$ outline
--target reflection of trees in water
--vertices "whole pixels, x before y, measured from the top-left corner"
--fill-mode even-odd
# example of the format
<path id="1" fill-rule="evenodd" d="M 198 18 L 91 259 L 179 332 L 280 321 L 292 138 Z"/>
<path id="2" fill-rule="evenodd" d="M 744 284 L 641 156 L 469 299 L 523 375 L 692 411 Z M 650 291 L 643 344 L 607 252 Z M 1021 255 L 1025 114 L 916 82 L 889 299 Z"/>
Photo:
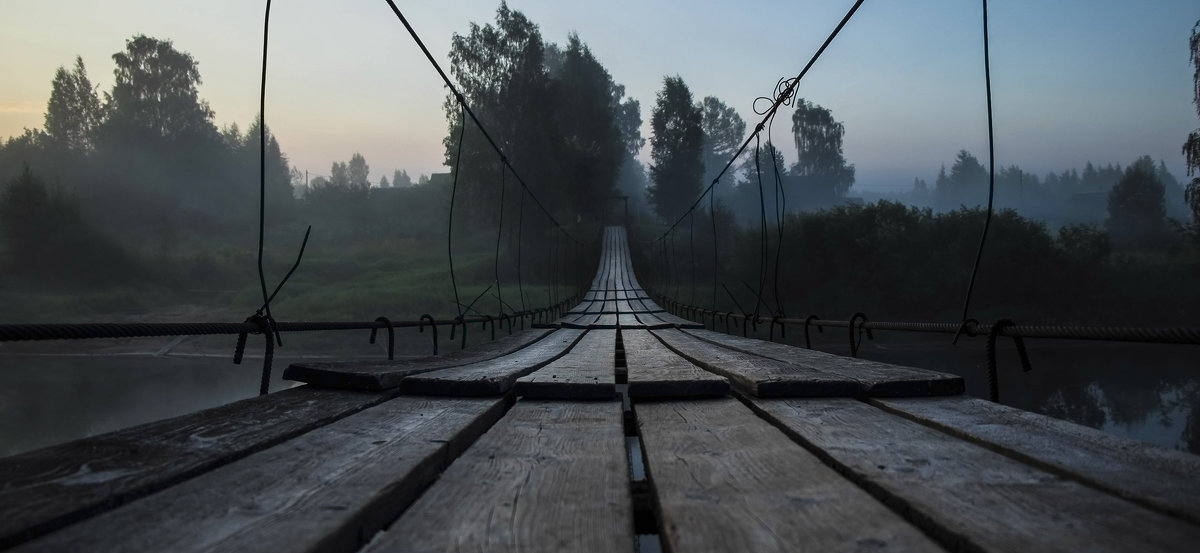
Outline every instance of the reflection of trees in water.
<path id="1" fill-rule="evenodd" d="M 1096 428 L 1102 428 L 1108 423 L 1128 427 L 1143 424 L 1150 416 L 1157 416 L 1156 422 L 1166 429 L 1183 421 L 1183 428 L 1180 440 L 1189 452 L 1200 453 L 1200 383 L 1185 370 L 1160 369 L 1148 370 L 1139 367 L 1160 366 L 1159 360 L 1130 358 L 1122 352 L 1111 351 L 1102 359 L 1088 359 L 1086 368 L 1044 364 L 1048 369 L 1040 372 L 1039 377 L 1027 379 L 1030 407 L 1041 413 Z M 1184 421 L 1175 420 L 1179 413 L 1186 413 Z"/>

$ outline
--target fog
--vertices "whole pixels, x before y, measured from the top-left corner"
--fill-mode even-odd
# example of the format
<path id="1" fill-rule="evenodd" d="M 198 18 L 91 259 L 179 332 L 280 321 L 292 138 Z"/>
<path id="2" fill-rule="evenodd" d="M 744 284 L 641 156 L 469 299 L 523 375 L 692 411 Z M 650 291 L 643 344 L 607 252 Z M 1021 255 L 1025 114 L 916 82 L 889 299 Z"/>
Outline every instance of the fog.
<path id="1" fill-rule="evenodd" d="M 113 58 L 114 83 L 100 90 L 81 60 L 52 74 L 44 126 L 1 141 L 0 153 L 0 323 L 243 321 L 264 304 L 258 272 L 260 186 L 265 199 L 263 226 L 265 286 L 272 290 L 297 259 L 305 232 L 312 231 L 296 271 L 269 306 L 279 321 L 364 321 L 511 315 L 561 302 L 588 282 L 596 266 L 601 227 L 627 225 L 640 278 L 645 287 L 702 308 L 773 316 L 843 318 L 862 311 L 874 320 L 957 322 L 983 225 L 990 183 L 986 152 L 959 149 L 939 159 L 907 160 L 903 168 L 861 167 L 843 151 L 843 137 L 857 132 L 832 111 L 805 97 L 787 98 L 770 135 L 739 150 L 757 121 L 745 121 L 722 100 L 667 74 L 656 97 L 634 98 L 578 35 L 551 43 L 519 12 L 502 7 L 491 30 L 523 39 L 501 52 L 495 35 L 475 27 L 454 39 L 451 72 L 488 135 L 446 97 L 443 171 L 423 174 L 364 157 L 355 146 L 328 154 L 328 172 L 299 171 L 288 160 L 288 139 L 255 120 L 220 127 L 200 91 L 199 61 L 164 39 L 135 35 Z M 1190 177 L 1169 170 L 1179 162 L 1130 151 L 1121 157 L 1034 171 L 1001 161 L 994 175 L 994 215 L 969 316 L 985 321 L 1132 326 L 1194 326 L 1200 303 L 1200 238 L 1184 194 Z M 0 373 L 4 383 L 2 455 L 250 397 L 256 390 L 258 359 L 232 366 L 233 337 L 0 344 Z M 1035 376 L 1003 371 L 1003 395 L 1010 404 L 1165 445 L 1200 452 L 1200 387 L 1183 348 L 1038 341 L 1032 344 Z M 981 340 L 953 348 L 944 340 L 887 335 L 865 345 L 862 356 L 966 375 L 970 393 L 980 394 Z M 289 360 L 380 358 L 384 350 L 360 332 L 284 335 L 273 390 L 292 385 L 276 378 Z M 399 337 L 400 356 L 428 354 L 430 337 L 412 330 Z M 844 343 L 823 335 L 815 347 L 846 354 Z M 482 341 L 484 332 L 471 327 L 470 342 Z"/>

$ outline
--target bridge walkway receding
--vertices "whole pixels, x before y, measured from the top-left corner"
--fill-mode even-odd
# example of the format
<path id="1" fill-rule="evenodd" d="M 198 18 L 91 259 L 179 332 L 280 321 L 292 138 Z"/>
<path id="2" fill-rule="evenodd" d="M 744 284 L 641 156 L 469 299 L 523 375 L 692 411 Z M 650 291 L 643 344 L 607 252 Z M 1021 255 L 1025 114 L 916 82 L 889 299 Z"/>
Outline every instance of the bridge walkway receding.
<path id="1" fill-rule="evenodd" d="M 669 551 L 1185 551 L 1200 541 L 1200 460 L 1188 454 L 1149 446 L 1055 419 L 962 395 L 964 381 L 955 375 L 850 358 L 720 333 L 667 313 L 643 291 L 632 268 L 624 228 L 606 228 L 598 271 L 582 302 L 546 328 L 523 330 L 471 349 L 415 360 L 295 364 L 285 374 L 298 388 L 0 460 L 0 550 L 53 551 L 635 551 L 658 542 Z"/>

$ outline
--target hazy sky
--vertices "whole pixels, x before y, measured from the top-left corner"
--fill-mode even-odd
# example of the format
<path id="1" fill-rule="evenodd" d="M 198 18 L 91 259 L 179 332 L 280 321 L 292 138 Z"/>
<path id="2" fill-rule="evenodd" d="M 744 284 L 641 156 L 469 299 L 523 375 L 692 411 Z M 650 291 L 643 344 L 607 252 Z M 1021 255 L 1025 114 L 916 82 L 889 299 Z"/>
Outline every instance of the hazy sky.
<path id="1" fill-rule="evenodd" d="M 1196 0 L 999 0 L 991 3 L 992 69 L 998 165 L 1016 164 L 1039 173 L 1084 165 L 1085 161 L 1127 163 L 1143 153 L 1162 159 L 1182 179 L 1184 166 L 1180 150 L 1187 132 L 1199 126 L 1193 104 L 1186 41 L 1200 14 Z M 361 151 L 372 168 L 372 181 L 401 167 L 413 175 L 442 171 L 443 90 L 439 79 L 383 0 L 276 0 L 272 12 L 267 119 L 296 168 L 327 175 L 331 163 Z M 984 159 L 986 146 L 980 2 L 963 0 L 869 0 L 800 85 L 800 95 L 829 108 L 846 126 L 845 154 L 858 168 L 860 188 L 907 189 L 916 175 L 929 180 L 964 147 Z M 752 127 L 754 97 L 770 95 L 778 77 L 795 75 L 852 3 L 848 0 L 713 2 L 512 0 L 508 3 L 539 24 L 545 40 L 561 44 L 575 30 L 628 93 L 642 102 L 645 136 L 655 93 L 665 75 L 681 75 L 697 99 L 713 94 L 737 109 Z M 213 107 L 219 127 L 235 122 L 244 130 L 256 114 L 264 3 L 245 0 L 126 0 L 88 1 L 0 0 L 0 139 L 41 125 L 54 69 L 81 54 L 94 83 L 104 92 L 112 86 L 112 56 L 137 32 L 172 41 L 197 59 L 204 81 L 200 93 Z M 400 7 L 444 66 L 451 34 L 494 19 L 496 0 L 398 1 Z M 788 158 L 794 158 L 788 114 L 783 114 L 773 134 Z"/>

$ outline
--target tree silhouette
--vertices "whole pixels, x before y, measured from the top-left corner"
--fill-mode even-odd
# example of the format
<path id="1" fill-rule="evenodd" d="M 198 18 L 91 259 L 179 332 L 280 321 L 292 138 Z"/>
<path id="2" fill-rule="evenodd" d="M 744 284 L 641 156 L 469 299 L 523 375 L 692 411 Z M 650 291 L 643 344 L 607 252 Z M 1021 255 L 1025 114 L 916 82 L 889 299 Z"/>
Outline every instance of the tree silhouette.
<path id="1" fill-rule="evenodd" d="M 197 63 L 189 54 L 175 50 L 171 41 L 138 35 L 127 41 L 125 51 L 113 54 L 115 82 L 112 91 L 106 95 L 107 122 L 111 129 L 120 134 L 150 135 L 145 139 L 211 138 L 217 134 L 212 121 L 214 115 L 208 104 L 199 98 L 198 85 L 202 83 Z"/>
<path id="2" fill-rule="evenodd" d="M 1197 109 L 1197 116 L 1200 117 L 1200 20 L 1193 28 L 1189 43 L 1189 60 L 1194 68 L 1193 84 L 1194 92 L 1193 102 Z M 1193 176 L 1200 168 L 1200 129 L 1191 132 L 1183 146 L 1183 150 L 1186 160 L 1188 176 Z M 1185 200 L 1191 209 L 1194 225 L 1200 226 L 1200 176 L 1196 176 L 1188 183 L 1185 190 Z"/>
<path id="3" fill-rule="evenodd" d="M 681 214 L 695 198 L 699 191 L 704 168 L 701 156 L 704 138 L 701 126 L 702 116 L 700 108 L 693 104 L 692 95 L 681 77 L 665 77 L 662 90 L 658 92 L 651 120 L 653 135 L 651 139 L 651 151 L 652 164 L 650 170 L 652 183 L 648 190 L 650 200 L 660 218 L 668 221 Z"/>
<path id="4" fill-rule="evenodd" d="M 1105 227 L 1115 240 L 1136 245 L 1149 245 L 1157 239 L 1162 237 L 1165 227 L 1164 185 L 1157 178 L 1153 160 L 1148 156 L 1144 156 L 1127 168 L 1125 174 L 1110 191 L 1108 197 L 1108 210 L 1109 216 Z"/>
<path id="5" fill-rule="evenodd" d="M 44 127 L 50 147 L 73 153 L 86 153 L 92 150 L 95 129 L 100 122 L 102 113 L 99 99 L 87 74 L 81 56 L 76 56 L 74 69 L 70 71 L 62 67 L 58 68 L 52 83 L 52 91 L 47 106 Z"/>
<path id="6" fill-rule="evenodd" d="M 792 173 L 803 181 L 805 189 L 826 199 L 842 198 L 854 182 L 855 166 L 847 164 L 844 158 L 842 144 L 845 131 L 842 123 L 835 120 L 830 110 L 801 98 L 796 101 L 796 108 L 793 114 L 793 133 L 799 161 L 793 166 Z"/>

